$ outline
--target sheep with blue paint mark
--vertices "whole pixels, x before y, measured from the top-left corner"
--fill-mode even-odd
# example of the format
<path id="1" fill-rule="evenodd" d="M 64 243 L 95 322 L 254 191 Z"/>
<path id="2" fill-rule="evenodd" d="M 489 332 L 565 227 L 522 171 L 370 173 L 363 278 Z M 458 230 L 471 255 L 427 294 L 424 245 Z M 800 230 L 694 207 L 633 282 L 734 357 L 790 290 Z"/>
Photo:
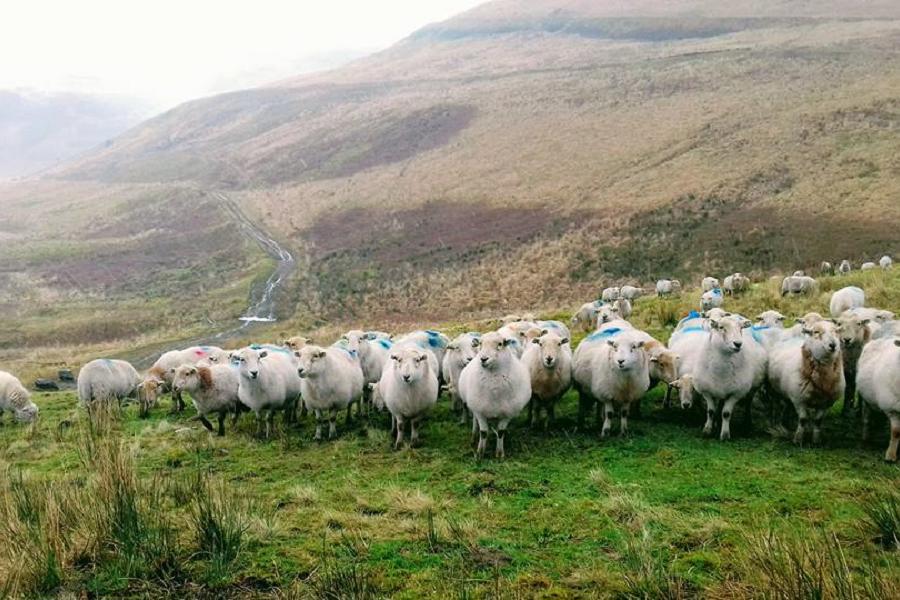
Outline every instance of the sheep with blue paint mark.
<path id="1" fill-rule="evenodd" d="M 412 342 L 419 346 L 432 352 L 435 356 L 438 362 L 439 368 L 442 366 L 444 354 L 450 341 L 449 337 L 442 333 L 434 330 L 420 330 L 408 333 L 395 342 L 398 344 L 404 344 L 408 342 Z M 445 381 L 444 373 L 440 373 L 441 381 Z"/>
<path id="2" fill-rule="evenodd" d="M 364 377 L 359 359 L 352 350 L 335 345 L 326 349 L 315 345 L 307 345 L 297 353 L 298 364 L 297 371 L 301 379 L 301 393 L 307 408 L 316 414 L 316 430 L 315 437 L 317 441 L 322 439 L 322 431 L 323 417 L 327 414 L 329 418 L 329 439 L 336 437 L 336 420 L 337 412 L 346 408 L 348 412 L 348 421 L 351 404 L 360 400 L 363 393 Z"/>
<path id="3" fill-rule="evenodd" d="M 0 420 L 5 412 L 10 411 L 17 422 L 31 423 L 36 419 L 39 413 L 38 407 L 32 402 L 30 394 L 18 378 L 7 372 L 0 370 Z"/>
<path id="4" fill-rule="evenodd" d="M 497 330 L 497 333 L 510 340 L 510 348 L 517 358 L 521 358 L 526 348 L 528 341 L 528 331 L 537 327 L 533 321 L 521 321 L 507 324 Z"/>
<path id="5" fill-rule="evenodd" d="M 134 367 L 128 361 L 113 359 L 96 359 L 88 363 L 81 368 L 77 378 L 77 388 L 79 399 L 83 405 L 90 405 L 95 402 L 121 401 L 135 396 L 142 379 Z"/>
<path id="6" fill-rule="evenodd" d="M 721 288 L 716 287 L 710 290 L 704 291 L 700 300 L 700 307 L 702 311 L 706 311 L 723 306 L 724 302 L 724 297 Z"/>
<path id="7" fill-rule="evenodd" d="M 359 358 L 364 377 L 365 390 L 370 390 L 369 385 L 380 381 L 383 370 L 388 361 L 393 344 L 391 340 L 378 332 L 357 330 L 351 330 L 342 336 L 342 340 L 351 351 L 355 351 Z M 370 400 L 370 395 L 367 391 L 363 397 L 363 401 L 360 408 L 366 407 Z"/>

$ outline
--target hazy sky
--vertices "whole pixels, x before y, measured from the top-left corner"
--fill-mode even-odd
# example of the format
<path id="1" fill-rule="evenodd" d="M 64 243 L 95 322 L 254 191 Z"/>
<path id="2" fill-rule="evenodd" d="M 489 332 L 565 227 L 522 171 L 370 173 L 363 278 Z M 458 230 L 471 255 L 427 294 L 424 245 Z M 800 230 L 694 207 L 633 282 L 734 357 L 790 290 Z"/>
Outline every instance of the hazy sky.
<path id="1" fill-rule="evenodd" d="M 478 4 L 484 0 L 255 0 L 239 2 L 220 0 L 10 0 L 0 10 L 0 88 L 31 88 L 39 90 L 124 93 L 167 106 L 194 97 L 279 79 L 300 72 L 326 67 L 363 53 L 384 48 L 427 23 L 439 21 Z"/>

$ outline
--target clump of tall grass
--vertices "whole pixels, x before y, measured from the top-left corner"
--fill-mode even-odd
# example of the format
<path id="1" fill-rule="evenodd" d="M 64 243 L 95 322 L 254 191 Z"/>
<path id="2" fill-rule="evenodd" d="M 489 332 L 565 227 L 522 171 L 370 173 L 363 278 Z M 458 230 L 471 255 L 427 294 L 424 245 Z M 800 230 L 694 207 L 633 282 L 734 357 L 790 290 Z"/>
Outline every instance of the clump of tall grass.
<path id="1" fill-rule="evenodd" d="M 900 550 L 900 495 L 896 492 L 887 492 L 884 496 L 870 501 L 865 507 L 866 516 L 864 524 L 874 535 L 875 540 L 886 549 Z"/>
<path id="2" fill-rule="evenodd" d="M 250 525 L 246 504 L 231 493 L 224 483 L 215 483 L 201 477 L 191 505 L 191 519 L 195 535 L 199 555 L 208 562 L 208 577 L 213 582 L 219 581 L 228 573 L 229 569 L 238 558 L 245 543 L 245 535 Z"/>
<path id="3" fill-rule="evenodd" d="M 673 569 L 674 557 L 670 557 L 668 552 L 655 547 L 648 531 L 644 529 L 639 538 L 628 538 L 621 554 L 625 589 L 622 597 L 638 599 L 660 599 L 677 600 L 695 596 L 695 591 L 690 583 Z"/>

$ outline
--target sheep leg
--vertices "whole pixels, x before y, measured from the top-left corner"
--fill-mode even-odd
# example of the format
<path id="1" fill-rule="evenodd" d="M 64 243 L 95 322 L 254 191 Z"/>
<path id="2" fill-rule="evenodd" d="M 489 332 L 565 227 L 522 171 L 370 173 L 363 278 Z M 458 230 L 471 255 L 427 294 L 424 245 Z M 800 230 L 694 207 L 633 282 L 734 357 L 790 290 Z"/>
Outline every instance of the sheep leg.
<path id="1" fill-rule="evenodd" d="M 730 419 L 733 413 L 733 411 L 738 401 L 737 397 L 725 401 L 722 413 L 722 421 L 720 437 L 720 441 L 726 441 L 731 439 L 730 428 Z"/>
<path id="2" fill-rule="evenodd" d="M 614 409 L 612 403 L 607 401 L 603 403 L 603 408 L 605 417 L 602 425 L 601 434 L 601 438 L 605 438 L 609 436 L 609 433 L 611 429 L 612 419 L 614 415 Z M 600 404 L 598 401 L 598 406 Z"/>
<path id="3" fill-rule="evenodd" d="M 822 410 L 817 410 L 813 422 L 813 427 L 812 442 L 817 445 L 819 444 L 821 435 L 821 428 L 824 417 L 826 411 Z"/>
<path id="4" fill-rule="evenodd" d="M 475 444 L 478 439 L 478 426 L 479 428 L 478 421 L 474 413 L 472 413 L 472 435 L 471 444 Z"/>
<path id="5" fill-rule="evenodd" d="M 217 433 L 219 437 L 224 436 L 224 430 L 225 412 L 221 410 L 218 415 L 218 431 Z"/>
<path id="6" fill-rule="evenodd" d="M 397 432 L 397 422 L 396 417 L 392 414 L 390 415 L 391 423 L 391 427 L 390 432 L 391 436 L 395 436 Z"/>
<path id="7" fill-rule="evenodd" d="M 345 421 L 348 425 L 351 421 L 352 419 L 352 409 L 353 403 L 352 401 L 347 405 L 346 414 L 346 419 Z"/>
<path id="8" fill-rule="evenodd" d="M 271 432 L 274 420 L 274 410 L 268 409 L 266 417 L 266 439 L 269 439 L 271 435 Z"/>
<path id="9" fill-rule="evenodd" d="M 329 440 L 336 438 L 336 427 L 337 409 L 332 409 L 331 412 L 329 422 Z M 349 409 L 352 404 L 348 408 L 348 412 L 349 414 Z"/>
<path id="10" fill-rule="evenodd" d="M 707 405 L 707 418 L 703 428 L 703 433 L 706 435 L 711 435 L 713 429 L 717 405 L 711 398 L 704 397 Z"/>
<path id="11" fill-rule="evenodd" d="M 846 416 L 850 414 L 851 410 L 854 406 L 856 393 L 855 382 L 855 373 L 849 370 L 845 370 L 845 389 L 844 400 L 842 410 L 842 416 Z M 858 405 L 857 408 L 861 408 Z"/>
<path id="12" fill-rule="evenodd" d="M 509 420 L 500 420 L 496 430 L 496 444 L 495 457 L 499 459 L 505 459 L 505 452 L 504 443 L 506 430 Z"/>
<path id="13" fill-rule="evenodd" d="M 213 431 L 213 427 L 212 425 L 207 419 L 205 415 L 199 415 L 199 420 L 208 431 Z"/>
<path id="14" fill-rule="evenodd" d="M 401 416 L 396 416 L 396 436 L 394 446 L 394 450 L 399 450 L 402 444 L 404 435 L 404 423 Z"/>
<path id="15" fill-rule="evenodd" d="M 316 441 L 322 441 L 322 411 L 318 409 L 315 410 L 316 425 L 316 429 L 314 439 Z"/>
<path id="16" fill-rule="evenodd" d="M 532 428 L 536 426 L 537 422 L 536 412 L 540 412 L 535 410 L 536 396 L 532 395 L 529 401 L 528 406 L 528 411 L 527 420 Z"/>
<path id="17" fill-rule="evenodd" d="M 867 402 L 865 402 L 861 397 L 860 402 L 863 405 L 861 414 L 862 418 L 862 438 L 863 442 L 868 441 L 870 435 L 869 426 L 870 416 L 871 410 Z"/>
<path id="18" fill-rule="evenodd" d="M 898 445 L 900 445 L 900 414 L 895 413 L 890 415 L 889 414 L 891 430 L 891 439 L 885 455 L 885 460 L 891 462 L 897 462 L 898 458 Z"/>
<path id="19" fill-rule="evenodd" d="M 459 424 L 463 425 L 467 423 L 468 412 L 467 407 L 462 404 L 461 400 L 459 401 L 460 407 L 460 411 Z"/>
<path id="20" fill-rule="evenodd" d="M 793 438 L 793 442 L 798 445 L 802 445 L 804 439 L 805 429 L 808 419 L 806 408 L 801 406 L 797 407 L 798 417 L 798 425 Z"/>
<path id="21" fill-rule="evenodd" d="M 262 420 L 259 412 L 254 412 L 255 416 L 256 429 L 255 436 L 258 438 L 262 437 L 261 436 L 261 432 Z"/>
<path id="22" fill-rule="evenodd" d="M 480 416 L 476 416 L 479 430 L 479 434 L 478 443 L 476 451 L 476 457 L 480 459 L 484 457 L 488 432 L 488 424 L 486 419 Z"/>
<path id="23" fill-rule="evenodd" d="M 628 433 L 628 420 L 630 408 L 630 405 L 626 403 L 620 410 L 620 436 L 625 437 Z"/>
<path id="24" fill-rule="evenodd" d="M 549 427 L 555 424 L 555 403 L 551 401 L 546 408 L 546 417 L 544 423 L 544 431 L 547 431 Z"/>
<path id="25" fill-rule="evenodd" d="M 672 386 L 667 381 L 666 385 L 666 389 L 664 397 L 663 406 L 665 409 L 669 409 L 671 406 L 671 400 Z"/>
<path id="26" fill-rule="evenodd" d="M 419 418 L 414 418 L 416 419 L 411 419 L 410 424 L 411 431 L 410 434 L 410 443 L 411 447 L 417 447 L 419 444 L 419 435 L 418 428 Z"/>

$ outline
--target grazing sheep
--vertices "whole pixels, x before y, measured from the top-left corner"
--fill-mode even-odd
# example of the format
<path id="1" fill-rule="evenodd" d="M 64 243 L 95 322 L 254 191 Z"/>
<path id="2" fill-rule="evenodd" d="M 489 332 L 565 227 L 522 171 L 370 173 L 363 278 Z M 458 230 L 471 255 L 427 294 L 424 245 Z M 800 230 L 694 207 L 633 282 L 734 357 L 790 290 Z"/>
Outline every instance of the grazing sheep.
<path id="1" fill-rule="evenodd" d="M 443 360 L 442 371 L 447 381 L 448 389 L 452 404 L 453 410 L 460 413 L 460 423 L 465 423 L 467 411 L 459 394 L 459 378 L 463 368 L 471 362 L 477 354 L 481 343 L 481 334 L 477 332 L 468 332 L 458 336 L 448 344 Z"/>
<path id="2" fill-rule="evenodd" d="M 645 340 L 639 331 L 626 328 L 610 327 L 602 331 L 598 331 L 584 339 L 577 349 L 574 358 L 573 376 L 579 395 L 579 425 L 583 424 L 583 416 L 593 403 L 602 403 L 604 412 L 604 420 L 600 437 L 607 437 L 610 432 L 613 417 L 618 410 L 620 417 L 620 434 L 627 434 L 627 420 L 632 403 L 640 400 L 650 385 L 648 356 L 644 350 Z"/>
<path id="3" fill-rule="evenodd" d="M 363 393 L 364 377 L 360 362 L 354 351 L 334 345 L 326 349 L 315 345 L 307 345 L 296 354 L 299 361 L 297 372 L 301 379 L 301 393 L 308 410 L 315 412 L 316 420 L 315 440 L 322 440 L 323 413 L 329 412 L 329 439 L 336 437 L 336 415 L 339 410 L 347 408 L 349 417 L 350 406 L 355 402 L 359 401 Z M 412 339 L 405 344 L 420 345 Z"/>
<path id="4" fill-rule="evenodd" d="M 817 445 L 820 441 L 821 427 L 824 416 L 834 403 L 844 395 L 845 385 L 841 354 L 841 346 L 834 324 L 828 321 L 820 321 L 803 328 L 803 337 L 787 339 L 774 346 L 770 352 L 768 368 L 769 391 L 792 404 L 798 416 L 798 424 L 794 437 L 795 444 L 802 444 L 807 424 L 812 421 L 812 442 Z"/>
<path id="5" fill-rule="evenodd" d="M 852 267 L 850 261 L 845 259 L 841 263 L 838 269 L 839 275 L 845 275 L 851 273 Z"/>
<path id="6" fill-rule="evenodd" d="M 834 267 L 831 263 L 827 261 L 823 261 L 820 266 L 820 274 L 825 275 L 834 275 L 835 271 Z"/>
<path id="7" fill-rule="evenodd" d="M 717 287 L 707 291 L 704 291 L 701 296 L 700 305 L 702 311 L 708 311 L 712 309 L 721 307 L 724 303 L 724 297 L 721 289 Z"/>
<path id="8" fill-rule="evenodd" d="M 522 412 L 531 397 L 530 377 L 527 369 L 511 350 L 512 340 L 496 332 L 483 335 L 479 355 L 465 367 L 460 375 L 459 390 L 461 397 L 477 422 L 479 430 L 479 439 L 476 453 L 479 458 L 484 456 L 489 423 L 493 421 L 496 425 L 496 456 L 502 459 L 505 455 L 504 440 L 508 423 Z"/>
<path id="9" fill-rule="evenodd" d="M 693 389 L 707 401 L 707 419 L 703 429 L 704 433 L 711 434 L 717 410 L 720 405 L 722 422 L 720 436 L 721 441 L 730 439 L 730 420 L 735 406 L 742 401 L 750 402 L 764 381 L 767 363 L 765 349 L 749 335 L 745 335 L 743 330 L 752 326 L 749 321 L 737 315 L 708 320 L 709 331 L 706 336 L 693 375 Z"/>
<path id="10" fill-rule="evenodd" d="M 601 300 L 604 302 L 612 302 L 616 300 L 620 297 L 620 287 L 608 287 L 603 290 L 601 294 Z"/>
<path id="11" fill-rule="evenodd" d="M 585 332 L 589 332 L 594 330 L 597 320 L 597 310 L 604 305 L 603 301 L 598 300 L 583 304 L 576 313 L 572 316 L 571 321 L 574 326 Z"/>
<path id="12" fill-rule="evenodd" d="M 15 419 L 20 422 L 31 423 L 36 419 L 39 413 L 38 407 L 31 401 L 30 394 L 17 378 L 8 372 L 0 371 L 0 420 L 5 411 L 11 411 Z"/>
<path id="13" fill-rule="evenodd" d="M 568 337 L 561 337 L 558 333 L 544 329 L 539 337 L 535 338 L 525 351 L 521 360 L 529 372 L 531 385 L 531 400 L 529 406 L 529 422 L 535 426 L 542 410 L 545 412 L 544 427 L 545 431 L 555 418 L 555 405 L 570 387 L 572 376 L 572 363 L 573 359 Z"/>
<path id="14" fill-rule="evenodd" d="M 750 279 L 739 272 L 733 274 L 726 277 L 723 283 L 723 291 L 728 295 L 733 296 L 744 292 L 748 290 L 750 286 Z"/>
<path id="15" fill-rule="evenodd" d="M 862 271 L 875 270 L 877 265 L 873 262 L 869 261 L 870 262 L 865 262 L 861 264 L 860 269 Z"/>
<path id="16" fill-rule="evenodd" d="M 396 343 L 401 344 L 412 342 L 420 347 L 428 350 L 434 353 L 440 369 L 447 346 L 450 342 L 450 338 L 442 333 L 432 330 L 421 330 L 409 333 L 401 337 Z M 442 372 L 440 375 L 441 381 L 445 381 Z"/>
<path id="17" fill-rule="evenodd" d="M 885 461 L 896 462 L 898 459 L 898 445 L 900 445 L 900 337 L 890 337 L 873 341 L 865 347 L 860 358 L 856 382 L 863 407 L 863 439 L 869 439 L 869 412 L 871 408 L 876 408 L 884 412 L 890 422 L 891 438 L 885 454 Z"/>
<path id="18" fill-rule="evenodd" d="M 675 294 L 679 294 L 681 290 L 681 286 L 680 281 L 676 280 L 662 279 L 657 281 L 656 286 L 657 297 L 663 297 Z"/>
<path id="19" fill-rule="evenodd" d="M 643 290 L 637 287 L 629 285 L 620 287 L 619 299 L 631 300 L 635 300 L 643 294 Z"/>
<path id="20" fill-rule="evenodd" d="M 801 276 L 794 275 L 783 278 L 781 288 L 781 295 L 785 296 L 789 294 L 796 295 L 809 295 L 816 291 L 818 284 L 814 278 L 806 276 Z"/>
<path id="21" fill-rule="evenodd" d="M 262 423 L 261 415 L 265 414 L 265 437 L 270 437 L 275 410 L 290 410 L 294 407 L 301 392 L 301 383 L 297 374 L 297 366 L 293 354 L 284 349 L 275 350 L 264 348 L 255 348 L 251 346 L 239 350 L 233 353 L 233 362 L 239 370 L 239 379 L 238 398 L 241 403 L 253 412 L 256 418 L 256 433 L 259 437 Z"/>
<path id="22" fill-rule="evenodd" d="M 233 414 L 232 425 L 237 421 L 238 412 L 240 377 L 237 368 L 231 365 L 216 364 L 210 366 L 184 365 L 177 368 L 173 380 L 173 390 L 179 392 L 189 392 L 200 421 L 210 431 L 214 430 L 206 416 L 215 412 L 218 417 L 218 435 L 223 437 L 225 416 L 229 413 Z"/>
<path id="23" fill-rule="evenodd" d="M 713 277 L 707 276 L 702 279 L 701 284 L 701 288 L 702 292 L 706 292 L 714 289 L 721 288 L 720 283 L 718 279 Z"/>
<path id="24" fill-rule="evenodd" d="M 865 345 L 869 343 L 873 332 L 869 326 L 869 319 L 858 317 L 849 311 L 837 318 L 837 331 L 840 338 L 843 362 L 843 369 L 846 382 L 844 401 L 842 410 L 843 414 L 847 414 L 855 401 L 856 391 L 856 378 L 858 362 Z"/>
<path id="25" fill-rule="evenodd" d="M 168 351 L 161 355 L 151 367 L 145 378 L 139 394 L 141 401 L 141 414 L 146 415 L 155 404 L 160 391 L 171 390 L 175 369 L 184 364 L 196 364 L 202 361 L 212 364 L 228 364 L 231 353 L 214 346 L 195 346 L 184 349 Z M 173 403 L 173 411 L 182 411 L 185 405 L 179 393 L 173 391 L 172 395 Z"/>
<path id="26" fill-rule="evenodd" d="M 879 261 L 880 267 L 884 270 L 892 269 L 892 258 L 886 254 L 884 257 L 883 255 Z"/>
<path id="27" fill-rule="evenodd" d="M 865 302 L 865 293 L 860 287 L 850 286 L 839 289 L 833 293 L 829 304 L 829 308 L 832 318 L 839 318 L 845 311 L 864 306 Z"/>
<path id="28" fill-rule="evenodd" d="M 399 345 L 391 350 L 389 363 L 385 366 L 378 384 L 378 397 L 392 415 L 396 428 L 395 449 L 399 449 L 403 441 L 405 421 L 410 421 L 410 444 L 415 445 L 419 442 L 418 425 L 436 403 L 439 395 L 438 366 L 435 355 L 413 343 Z"/>
<path id="29" fill-rule="evenodd" d="M 105 359 L 96 359 L 83 366 L 78 375 L 77 382 L 77 388 L 79 399 L 83 404 L 88 405 L 95 401 L 109 401 L 114 399 L 118 401 L 134 396 L 142 380 L 138 373 L 131 364 L 123 360 Z"/>

